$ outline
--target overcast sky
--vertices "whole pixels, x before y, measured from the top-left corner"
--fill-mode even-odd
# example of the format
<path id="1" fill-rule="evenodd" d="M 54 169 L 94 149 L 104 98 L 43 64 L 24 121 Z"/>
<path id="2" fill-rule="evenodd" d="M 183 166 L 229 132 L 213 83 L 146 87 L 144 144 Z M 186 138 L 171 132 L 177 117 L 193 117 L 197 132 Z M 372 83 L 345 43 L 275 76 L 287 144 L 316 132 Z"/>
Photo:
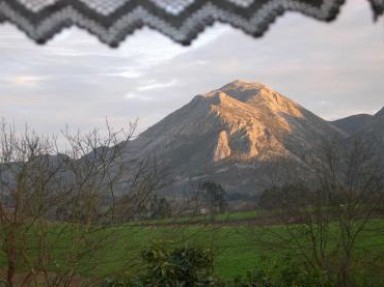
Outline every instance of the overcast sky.
<path id="1" fill-rule="evenodd" d="M 73 28 L 58 35 L 45 46 L 38 46 L 10 25 L 0 25 L 0 115 L 20 127 L 27 123 L 41 133 L 57 133 L 67 125 L 75 129 L 88 130 L 103 123 L 107 116 L 116 129 L 126 126 L 129 121 L 138 118 L 141 130 L 153 124 L 171 112 L 190 101 L 194 95 L 208 92 L 236 79 L 262 82 L 326 119 L 334 119 L 358 113 L 374 113 L 384 106 L 384 30 L 383 19 L 374 24 L 368 1 L 350 0 L 343 8 L 336 22 L 325 24 L 295 13 L 288 13 L 278 19 L 263 38 L 255 39 L 225 25 L 217 24 L 205 31 L 190 47 L 182 47 L 157 32 L 146 29 L 137 32 L 126 40 L 119 49 L 111 49 L 86 32 Z"/>

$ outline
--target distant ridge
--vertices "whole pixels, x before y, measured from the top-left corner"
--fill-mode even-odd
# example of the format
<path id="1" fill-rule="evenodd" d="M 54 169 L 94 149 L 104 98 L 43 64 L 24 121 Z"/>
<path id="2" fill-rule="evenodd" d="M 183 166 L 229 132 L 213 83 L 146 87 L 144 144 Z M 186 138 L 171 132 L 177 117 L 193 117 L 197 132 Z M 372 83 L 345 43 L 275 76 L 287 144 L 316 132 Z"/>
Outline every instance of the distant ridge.
<path id="1" fill-rule="evenodd" d="M 384 159 L 384 108 L 382 108 L 370 119 L 368 123 L 354 133 L 353 136 L 364 139 L 367 142 L 374 148 L 376 153 Z M 384 166 L 384 161 L 383 164 Z"/>
<path id="2" fill-rule="evenodd" d="M 359 130 L 363 128 L 365 126 L 370 124 L 374 116 L 367 114 L 357 114 L 359 115 L 354 115 L 344 118 L 333 121 L 331 121 L 332 124 L 344 131 L 348 134 L 351 135 L 355 133 Z"/>

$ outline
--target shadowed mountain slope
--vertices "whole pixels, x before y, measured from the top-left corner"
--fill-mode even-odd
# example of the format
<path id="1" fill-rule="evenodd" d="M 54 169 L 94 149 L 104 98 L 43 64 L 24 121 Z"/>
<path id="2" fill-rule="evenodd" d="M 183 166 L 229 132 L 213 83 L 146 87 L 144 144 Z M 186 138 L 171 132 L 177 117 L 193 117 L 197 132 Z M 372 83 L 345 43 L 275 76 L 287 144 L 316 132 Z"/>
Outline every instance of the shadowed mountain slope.
<path id="1" fill-rule="evenodd" d="M 374 116 L 367 114 L 357 114 L 359 115 L 354 115 L 344 118 L 329 122 L 348 134 L 351 135 L 357 132 L 358 131 L 371 123 Z"/>

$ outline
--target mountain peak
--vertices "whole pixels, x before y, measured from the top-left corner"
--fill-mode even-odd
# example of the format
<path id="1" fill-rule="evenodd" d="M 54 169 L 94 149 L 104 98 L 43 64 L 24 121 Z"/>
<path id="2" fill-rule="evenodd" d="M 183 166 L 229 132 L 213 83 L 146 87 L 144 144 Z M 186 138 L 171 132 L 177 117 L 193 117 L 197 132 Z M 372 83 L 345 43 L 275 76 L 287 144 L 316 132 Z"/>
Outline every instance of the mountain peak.
<path id="1" fill-rule="evenodd" d="M 273 89 L 262 83 L 258 82 L 253 82 L 241 80 L 236 80 L 232 82 L 225 85 L 218 89 L 212 91 L 204 96 L 209 97 L 220 95 L 218 94 L 224 93 L 225 95 L 242 102 L 246 103 L 258 96 L 263 95 L 267 95 L 278 94 Z"/>
<path id="2" fill-rule="evenodd" d="M 276 91 L 267 85 L 261 82 L 253 81 L 255 82 L 250 81 L 240 80 L 235 80 L 231 82 L 218 89 L 219 90 L 225 91 L 230 90 L 267 90 L 271 92 L 276 92 Z"/>
<path id="3" fill-rule="evenodd" d="M 240 80 L 236 80 L 208 93 L 203 97 L 210 98 L 209 103 L 211 104 L 228 103 L 235 104 L 234 101 L 240 102 L 247 105 L 250 108 L 260 110 L 268 109 L 271 113 L 282 113 L 289 114 L 296 117 L 302 117 L 302 108 L 296 103 L 288 98 L 285 97 L 273 89 L 262 83 L 258 82 L 252 82 Z"/>
<path id="4" fill-rule="evenodd" d="M 236 80 L 235 80 L 227 84 L 220 88 L 220 89 L 235 88 L 261 88 L 266 87 L 266 85 L 260 82 L 255 82 L 243 80 L 238 80 L 240 79 Z"/>

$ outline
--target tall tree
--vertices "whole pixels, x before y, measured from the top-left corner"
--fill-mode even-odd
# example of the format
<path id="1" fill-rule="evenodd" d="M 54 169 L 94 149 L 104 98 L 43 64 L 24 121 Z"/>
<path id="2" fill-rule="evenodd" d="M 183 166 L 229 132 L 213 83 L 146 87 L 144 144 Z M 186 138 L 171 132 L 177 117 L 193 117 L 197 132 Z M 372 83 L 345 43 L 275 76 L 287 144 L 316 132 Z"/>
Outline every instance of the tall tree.
<path id="1" fill-rule="evenodd" d="M 206 181 L 201 184 L 201 189 L 204 193 L 204 197 L 207 203 L 211 213 L 220 213 L 224 211 L 227 206 L 226 193 L 223 187 L 219 184 L 213 181 Z"/>

